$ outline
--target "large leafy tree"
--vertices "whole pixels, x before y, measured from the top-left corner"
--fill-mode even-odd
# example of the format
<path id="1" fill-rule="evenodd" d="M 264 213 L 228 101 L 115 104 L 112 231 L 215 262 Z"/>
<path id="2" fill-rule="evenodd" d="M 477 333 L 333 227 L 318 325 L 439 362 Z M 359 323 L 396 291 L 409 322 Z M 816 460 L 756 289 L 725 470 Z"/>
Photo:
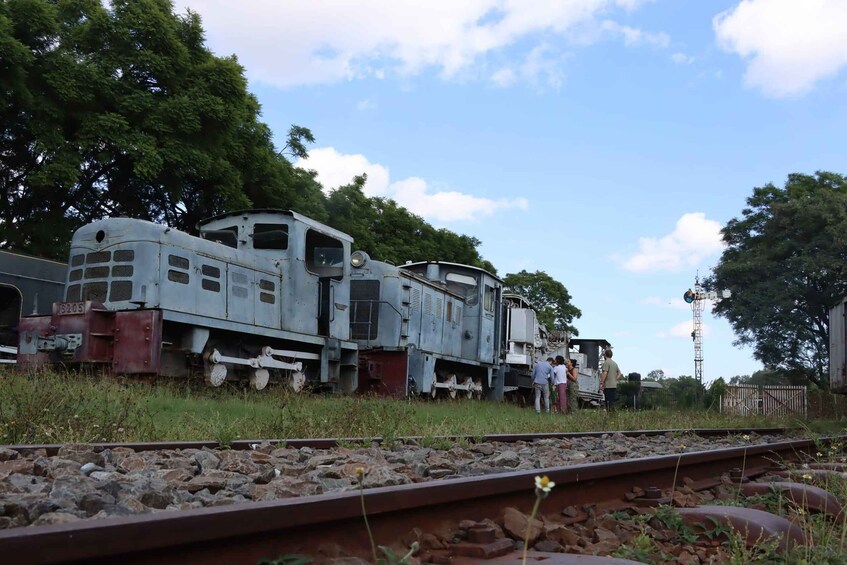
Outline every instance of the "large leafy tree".
<path id="1" fill-rule="evenodd" d="M 548 328 L 567 332 L 573 335 L 579 335 L 573 324 L 574 319 L 581 317 L 581 311 L 571 303 L 571 296 L 565 286 L 543 271 L 530 272 L 523 270 L 518 273 L 507 274 L 504 280 L 506 292 L 517 294 L 527 298 L 533 304 L 537 311 L 539 321 Z"/>
<path id="2" fill-rule="evenodd" d="M 480 267 L 496 273 L 492 264 L 480 257 L 477 248 L 481 243 L 478 239 L 443 229 L 437 229 L 392 200 L 366 196 L 363 191 L 367 176 L 356 176 L 350 184 L 337 188 L 328 198 L 326 207 L 328 212 L 330 225 L 354 237 L 356 248 L 365 251 L 375 259 L 392 262 L 399 265 L 409 261 L 436 260 L 466 264 Z"/>
<path id="3" fill-rule="evenodd" d="M 847 293 L 847 183 L 842 175 L 818 171 L 815 175 L 790 174 L 783 189 L 770 184 L 754 189 L 740 218 L 731 219 L 722 231 L 727 246 L 713 274 L 707 281 L 707 287 L 732 290 L 732 296 L 717 303 L 715 313 L 726 318 L 739 336 L 737 343 L 753 346 L 754 355 L 770 370 L 780 372 L 791 382 L 810 382 L 824 387 L 828 379 L 828 311 L 838 299 Z"/>
<path id="4" fill-rule="evenodd" d="M 270 129 L 258 120 L 259 103 L 247 90 L 243 70 L 234 57 L 216 57 L 205 47 L 203 31 L 197 14 L 175 15 L 170 0 L 113 0 L 107 8 L 98 0 L 5 0 L 0 3 L 0 191 L 0 245 L 61 259 L 70 231 L 99 217 L 124 215 L 158 221 L 183 229 L 191 229 L 198 219 L 226 210 L 253 206 L 298 207 L 315 216 L 325 215 L 320 187 L 311 175 L 294 167 L 273 146 Z M 312 137 L 308 130 L 293 128 L 289 135 L 290 152 L 297 154 Z"/>

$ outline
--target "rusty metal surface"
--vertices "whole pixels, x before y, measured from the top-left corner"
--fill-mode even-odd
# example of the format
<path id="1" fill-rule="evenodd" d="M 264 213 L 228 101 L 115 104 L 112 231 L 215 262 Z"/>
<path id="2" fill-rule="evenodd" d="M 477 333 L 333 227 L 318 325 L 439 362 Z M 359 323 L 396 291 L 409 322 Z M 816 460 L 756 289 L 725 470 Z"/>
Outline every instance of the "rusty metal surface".
<path id="1" fill-rule="evenodd" d="M 119 311 L 115 313 L 114 342 L 114 351 L 112 361 L 112 370 L 118 374 L 159 374 L 160 370 L 162 331 L 162 316 L 160 310 L 141 310 L 139 311 Z"/>
<path id="2" fill-rule="evenodd" d="M 731 527 L 744 536 L 748 547 L 752 547 L 768 539 L 779 538 L 778 547 L 784 551 L 795 545 L 803 545 L 807 542 L 802 528 L 788 520 L 765 511 L 740 507 L 716 505 L 714 506 L 700 506 L 693 508 L 678 508 L 677 511 L 688 525 L 708 528 L 715 521 Z"/>
<path id="3" fill-rule="evenodd" d="M 625 565 L 640 564 L 641 562 L 620 558 L 596 556 L 528 551 L 526 563 L 543 563 L 547 565 Z M 522 552 L 514 551 L 508 555 L 488 560 L 485 562 L 492 565 L 521 565 L 522 561 Z M 478 559 L 460 558 L 453 558 L 451 562 L 454 565 L 467 565 L 479 563 Z"/>
<path id="4" fill-rule="evenodd" d="M 812 511 L 823 513 L 835 519 L 843 519 L 843 509 L 836 497 L 824 489 L 811 485 L 794 482 L 768 482 L 764 483 L 745 483 L 739 488 L 746 497 L 756 494 L 769 494 L 775 492 L 780 492 L 794 503 Z"/>
<path id="5" fill-rule="evenodd" d="M 0 554 L 15 563 L 53 563 L 74 562 L 97 563 L 182 563 L 189 562 L 218 563 L 249 562 L 288 553 L 309 553 L 328 540 L 366 557 L 370 550 L 362 519 L 360 493 L 352 492 L 138 516 L 20 529 L 0 532 Z M 621 498 L 635 486 L 669 488 L 675 477 L 678 484 L 685 478 L 701 480 L 743 465 L 746 469 L 769 466 L 773 460 L 789 460 L 799 453 L 816 450 L 813 440 L 799 440 L 751 447 L 544 469 L 544 473 L 558 484 L 541 507 L 540 513 L 558 513 L 563 507 Z M 479 521 L 498 514 L 508 505 L 528 514 L 533 504 L 534 476 L 542 471 L 532 470 L 477 477 L 371 489 L 364 492 L 367 513 L 375 538 L 385 543 L 402 538 L 414 526 L 425 528 L 466 520 Z"/>
<path id="6" fill-rule="evenodd" d="M 544 439 L 561 439 L 587 437 L 597 437 L 610 434 L 620 434 L 627 437 L 652 436 L 687 433 L 703 437 L 716 437 L 755 433 L 761 435 L 769 434 L 778 435 L 791 431 L 786 428 L 716 429 L 671 430 L 598 431 L 592 432 L 568 432 L 525 434 L 493 434 L 482 436 L 481 441 L 479 436 L 434 436 L 427 439 L 465 440 L 472 443 L 485 442 L 503 442 L 532 441 Z M 384 440 L 380 436 L 371 438 L 290 438 L 268 439 L 249 439 L 232 441 L 226 448 L 237 450 L 249 450 L 265 442 L 294 448 L 309 447 L 316 449 L 330 449 L 338 446 L 338 442 L 347 443 L 380 443 Z M 119 443 L 96 443 L 88 444 L 95 450 L 125 447 L 140 451 L 147 451 L 165 449 L 177 449 L 224 448 L 220 443 L 214 439 L 182 442 L 141 442 Z M 43 448 L 48 455 L 55 455 L 63 444 L 20 444 L 0 446 L 23 452 L 29 452 Z M 405 438 L 396 438 L 396 441 L 421 441 L 424 436 L 410 436 Z"/>

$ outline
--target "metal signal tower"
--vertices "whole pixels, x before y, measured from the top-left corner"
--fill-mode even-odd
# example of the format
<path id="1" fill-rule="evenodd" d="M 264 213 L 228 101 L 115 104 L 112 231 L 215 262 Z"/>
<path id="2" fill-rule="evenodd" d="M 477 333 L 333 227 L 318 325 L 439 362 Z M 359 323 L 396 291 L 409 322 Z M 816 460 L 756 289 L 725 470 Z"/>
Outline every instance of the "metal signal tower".
<path id="1" fill-rule="evenodd" d="M 703 359 L 702 336 L 702 314 L 705 300 L 710 300 L 715 301 L 719 299 L 718 292 L 714 291 L 705 292 L 699 282 L 699 273 L 695 278 L 694 292 L 689 288 L 684 294 L 684 298 L 685 302 L 691 304 L 693 314 L 694 326 L 691 335 L 694 345 L 695 378 L 701 386 L 703 383 Z M 725 290 L 720 293 L 720 298 L 729 298 L 731 295 L 731 291 Z"/>

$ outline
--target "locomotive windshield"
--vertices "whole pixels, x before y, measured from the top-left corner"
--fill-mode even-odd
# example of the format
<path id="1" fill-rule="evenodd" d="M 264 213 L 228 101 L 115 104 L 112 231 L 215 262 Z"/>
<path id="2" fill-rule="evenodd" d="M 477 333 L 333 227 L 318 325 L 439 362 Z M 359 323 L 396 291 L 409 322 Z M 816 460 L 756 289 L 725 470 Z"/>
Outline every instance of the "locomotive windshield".
<path id="1" fill-rule="evenodd" d="M 309 271 L 321 277 L 330 277 L 337 280 L 343 278 L 344 260 L 344 250 L 342 241 L 313 230 L 308 230 L 306 238 L 306 266 Z"/>
<path id="2" fill-rule="evenodd" d="M 478 283 L 478 279 L 473 276 L 452 272 L 448 272 L 445 278 L 448 289 L 465 297 L 466 304 L 473 305 L 478 302 L 478 295 L 477 291 Z"/>

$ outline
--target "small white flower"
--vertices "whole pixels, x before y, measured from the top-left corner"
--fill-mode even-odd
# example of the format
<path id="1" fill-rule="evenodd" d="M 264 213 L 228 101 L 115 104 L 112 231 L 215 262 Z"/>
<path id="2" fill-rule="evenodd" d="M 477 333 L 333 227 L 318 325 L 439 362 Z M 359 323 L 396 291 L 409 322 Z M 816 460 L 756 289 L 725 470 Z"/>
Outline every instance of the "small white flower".
<path id="1" fill-rule="evenodd" d="M 550 492 L 555 485 L 556 484 L 552 481 L 546 476 L 535 476 L 535 483 L 536 489 L 540 490 L 546 494 Z"/>

